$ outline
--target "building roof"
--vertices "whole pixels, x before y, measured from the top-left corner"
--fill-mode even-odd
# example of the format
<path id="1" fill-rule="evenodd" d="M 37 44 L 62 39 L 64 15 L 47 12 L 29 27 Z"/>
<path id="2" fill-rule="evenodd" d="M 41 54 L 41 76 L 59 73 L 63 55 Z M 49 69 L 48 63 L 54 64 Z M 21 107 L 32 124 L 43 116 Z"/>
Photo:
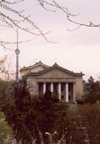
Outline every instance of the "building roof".
<path id="1" fill-rule="evenodd" d="M 49 67 L 50 66 L 48 66 L 44 64 L 40 61 L 31 66 L 27 67 L 25 67 L 25 66 L 20 69 L 20 73 L 21 71 L 30 70 L 36 67 L 41 66 L 45 69 Z"/>
<path id="2" fill-rule="evenodd" d="M 52 66 L 50 68 L 49 66 L 43 70 L 38 72 L 32 73 L 30 72 L 26 75 L 29 76 L 38 76 L 42 74 L 46 73 L 54 69 L 57 69 L 62 71 L 70 75 L 78 77 L 76 76 L 81 76 L 85 75 L 81 72 L 82 73 L 76 73 L 72 71 L 70 71 L 60 66 L 56 63 Z"/>

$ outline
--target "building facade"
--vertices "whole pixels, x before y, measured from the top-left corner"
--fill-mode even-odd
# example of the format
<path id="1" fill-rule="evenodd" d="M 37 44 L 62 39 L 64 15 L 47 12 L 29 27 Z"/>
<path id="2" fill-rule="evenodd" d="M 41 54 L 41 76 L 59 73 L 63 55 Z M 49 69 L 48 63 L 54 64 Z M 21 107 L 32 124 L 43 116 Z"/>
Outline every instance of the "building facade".
<path id="1" fill-rule="evenodd" d="M 25 77 L 27 81 L 27 84 L 30 85 L 30 91 L 32 95 L 37 96 L 42 96 L 48 90 L 52 92 L 57 92 L 59 96 L 59 99 L 66 102 L 74 102 L 77 100 L 75 99 L 80 99 L 83 93 L 83 78 L 82 80 L 83 74 L 81 73 L 75 73 L 64 68 L 55 63 L 54 65 L 50 67 L 44 64 L 41 61 L 29 67 L 24 67 L 20 69 L 20 74 L 21 78 Z"/>

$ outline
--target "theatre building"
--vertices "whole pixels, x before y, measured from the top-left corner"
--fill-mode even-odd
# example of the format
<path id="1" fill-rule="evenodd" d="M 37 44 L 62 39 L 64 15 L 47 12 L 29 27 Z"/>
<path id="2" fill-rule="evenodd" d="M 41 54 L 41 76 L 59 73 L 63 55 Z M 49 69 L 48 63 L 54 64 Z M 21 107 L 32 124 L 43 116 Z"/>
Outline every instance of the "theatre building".
<path id="1" fill-rule="evenodd" d="M 29 84 L 30 86 L 30 91 L 33 96 L 42 96 L 48 90 L 52 92 L 58 92 L 59 97 L 58 98 L 63 101 L 68 102 L 75 102 L 75 100 L 81 98 L 81 97 L 83 93 L 83 80 L 82 78 L 83 74 L 81 73 L 75 73 L 64 68 L 55 63 L 53 66 L 48 66 L 44 64 L 40 61 L 32 66 L 26 67 L 21 68 L 20 71 L 20 77 L 23 78 L 23 77 L 26 78 L 28 86 Z"/>

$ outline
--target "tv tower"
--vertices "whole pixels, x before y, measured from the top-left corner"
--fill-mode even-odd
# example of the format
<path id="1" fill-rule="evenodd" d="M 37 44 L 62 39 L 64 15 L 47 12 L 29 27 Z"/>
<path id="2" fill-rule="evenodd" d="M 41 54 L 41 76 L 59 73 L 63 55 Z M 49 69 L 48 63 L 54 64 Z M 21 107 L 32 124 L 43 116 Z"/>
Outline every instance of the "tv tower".
<path id="1" fill-rule="evenodd" d="M 17 31 L 17 47 L 15 51 L 16 57 L 16 81 L 20 80 L 19 79 L 19 58 L 20 50 L 18 48 L 18 28 Z"/>

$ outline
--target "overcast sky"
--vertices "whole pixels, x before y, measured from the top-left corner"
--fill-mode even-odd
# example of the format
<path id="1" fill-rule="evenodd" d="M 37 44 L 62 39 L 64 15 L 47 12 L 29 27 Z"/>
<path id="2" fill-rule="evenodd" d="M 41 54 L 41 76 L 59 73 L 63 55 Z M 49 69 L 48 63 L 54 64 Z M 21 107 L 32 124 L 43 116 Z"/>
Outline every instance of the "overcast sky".
<path id="1" fill-rule="evenodd" d="M 39 6 L 37 1 L 35 0 L 24 0 L 26 1 L 19 5 L 18 6 L 19 9 L 24 9 L 25 11 L 25 15 L 30 15 L 30 17 L 40 29 L 44 32 L 51 31 L 47 36 L 48 40 L 52 41 L 53 42 L 58 42 L 56 43 L 49 43 L 42 37 L 38 37 L 32 41 L 27 43 L 19 44 L 20 53 L 19 60 L 20 68 L 24 66 L 29 66 L 39 61 L 41 61 L 45 64 L 52 66 L 55 62 L 59 65 L 69 70 L 76 72 L 80 72 L 82 71 L 85 75 L 82 79 L 86 80 L 91 76 L 93 76 L 96 80 L 99 79 L 100 73 L 100 28 L 92 28 L 82 27 L 74 31 L 69 31 L 66 29 L 73 29 L 77 27 L 78 26 L 69 22 L 68 21 L 65 14 L 59 10 L 58 9 L 56 13 L 46 11 L 40 6 Z M 96 24 L 100 23 L 100 1 L 98 0 L 75 0 L 57 0 L 62 6 L 66 6 L 68 9 L 72 14 L 76 14 L 80 13 L 81 14 L 72 18 L 72 19 L 78 22 L 83 23 L 89 24 L 89 20 Z M 13 41 L 16 41 L 16 32 L 8 28 L 4 29 L 5 28 L 1 28 L 0 36 L 1 35 L 5 39 Z M 28 34 L 24 33 L 20 30 L 19 31 L 19 41 L 30 39 L 33 37 Z M 9 54 L 12 58 L 14 67 L 15 65 L 15 55 L 13 51 L 7 52 L 6 50 L 6 52 L 1 49 L 1 51 L 0 58 L 4 55 L 9 53 Z M 16 45 L 12 45 L 13 49 L 16 49 Z M 26 25 L 25 22 L 24 25 Z"/>

